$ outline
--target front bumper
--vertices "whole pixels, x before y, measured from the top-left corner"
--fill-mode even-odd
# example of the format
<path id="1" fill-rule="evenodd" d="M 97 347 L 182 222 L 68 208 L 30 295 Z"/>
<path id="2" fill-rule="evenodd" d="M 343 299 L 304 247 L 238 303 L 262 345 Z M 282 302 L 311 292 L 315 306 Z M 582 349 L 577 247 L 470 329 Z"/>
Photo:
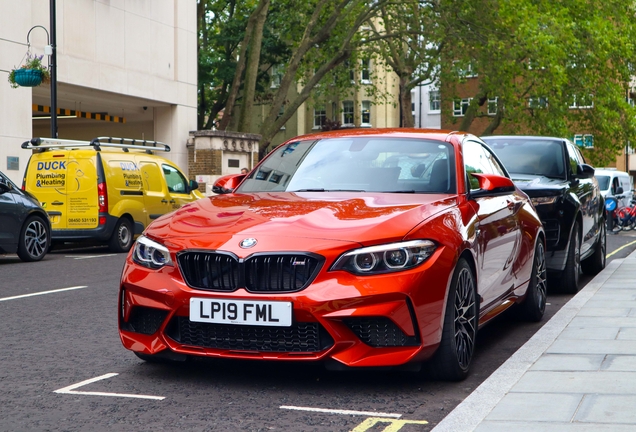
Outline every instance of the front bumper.
<path id="1" fill-rule="evenodd" d="M 119 317 L 120 337 L 125 348 L 145 354 L 156 354 L 166 350 L 185 355 L 248 359 L 312 361 L 332 359 L 344 365 L 357 367 L 402 365 L 409 362 L 424 360 L 433 354 L 440 341 L 445 296 L 452 266 L 438 263 L 444 248 L 440 248 L 423 264 L 413 270 L 383 275 L 358 277 L 342 271 L 328 272 L 324 267 L 312 284 L 300 292 L 272 294 L 253 294 L 242 288 L 230 293 L 194 289 L 186 285 L 177 267 L 169 267 L 154 271 L 135 265 L 129 258 L 124 269 L 120 291 Z M 191 297 L 216 299 L 284 301 L 293 303 L 293 318 L 291 327 L 271 327 L 190 322 L 189 307 Z"/>

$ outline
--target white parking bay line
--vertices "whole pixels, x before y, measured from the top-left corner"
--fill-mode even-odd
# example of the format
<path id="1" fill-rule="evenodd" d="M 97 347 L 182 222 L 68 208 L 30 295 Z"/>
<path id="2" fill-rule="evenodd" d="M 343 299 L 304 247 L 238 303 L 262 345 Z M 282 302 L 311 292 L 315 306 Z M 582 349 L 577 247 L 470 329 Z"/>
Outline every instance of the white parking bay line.
<path id="1" fill-rule="evenodd" d="M 46 291 L 27 294 L 9 297 L 4 298 L 0 298 L 0 302 L 5 301 L 19 299 L 23 298 L 36 296 L 48 294 L 61 292 L 80 289 L 87 288 L 87 286 L 76 286 L 72 287 Z"/>
<path id="2" fill-rule="evenodd" d="M 110 378 L 118 375 L 118 373 L 109 373 L 104 375 L 86 380 L 61 389 L 56 390 L 53 392 L 60 394 L 68 394 L 85 395 L 102 396 L 115 397 L 136 398 L 143 399 L 162 400 L 166 397 L 147 395 L 124 394 L 118 393 L 96 392 L 76 391 L 75 389 L 94 382 Z"/>
<path id="3" fill-rule="evenodd" d="M 362 411 L 345 410 L 329 409 L 307 407 L 287 406 L 280 406 L 279 409 L 284 409 L 302 411 L 318 412 L 323 413 L 337 414 L 346 415 L 353 415 L 370 416 L 377 417 L 400 418 L 403 414 L 391 413 L 372 412 Z"/>
<path id="4" fill-rule="evenodd" d="M 116 254 L 102 254 L 104 255 L 86 256 L 65 256 L 65 258 L 72 258 L 77 260 L 86 259 L 98 258 L 118 255 Z"/>

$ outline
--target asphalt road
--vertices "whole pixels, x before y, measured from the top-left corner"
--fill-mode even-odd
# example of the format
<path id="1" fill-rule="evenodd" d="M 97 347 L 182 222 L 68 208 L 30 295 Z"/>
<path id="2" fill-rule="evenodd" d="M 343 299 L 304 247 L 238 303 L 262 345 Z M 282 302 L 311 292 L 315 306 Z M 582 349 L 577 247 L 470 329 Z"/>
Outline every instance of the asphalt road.
<path id="1" fill-rule="evenodd" d="M 532 324 L 520 321 L 512 314 L 504 315 L 480 331 L 471 375 L 460 384 L 432 381 L 417 373 L 376 371 L 355 372 L 329 372 L 316 364 L 290 364 L 237 361 L 201 360 L 171 365 L 147 364 L 122 347 L 117 332 L 117 289 L 125 254 L 111 254 L 104 248 L 53 251 L 40 263 L 21 263 L 15 255 L 0 256 L 0 431 L 178 431 L 381 431 L 429 431 L 543 325 L 572 296 L 550 292 L 544 322 Z M 636 248 L 636 233 L 627 232 L 608 236 L 608 260 L 625 257 Z"/>

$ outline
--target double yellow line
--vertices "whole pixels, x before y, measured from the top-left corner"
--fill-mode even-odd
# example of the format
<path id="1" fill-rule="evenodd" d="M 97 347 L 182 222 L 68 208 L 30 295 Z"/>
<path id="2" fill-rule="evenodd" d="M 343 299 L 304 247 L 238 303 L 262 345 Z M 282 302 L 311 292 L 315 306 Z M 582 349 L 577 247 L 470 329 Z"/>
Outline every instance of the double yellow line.
<path id="1" fill-rule="evenodd" d="M 634 241 L 633 241 L 620 247 L 609 254 L 606 255 L 606 258 L 608 258 L 625 248 L 631 245 L 636 244 L 636 240 Z"/>

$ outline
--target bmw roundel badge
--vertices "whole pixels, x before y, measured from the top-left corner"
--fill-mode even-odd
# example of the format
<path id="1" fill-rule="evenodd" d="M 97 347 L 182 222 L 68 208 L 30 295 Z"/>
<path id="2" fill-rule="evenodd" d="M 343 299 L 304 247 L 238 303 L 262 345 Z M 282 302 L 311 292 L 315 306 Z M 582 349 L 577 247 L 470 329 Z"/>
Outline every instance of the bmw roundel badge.
<path id="1" fill-rule="evenodd" d="M 243 240 L 242 240 L 239 245 L 242 248 L 250 248 L 256 245 L 257 244 L 257 240 L 254 238 L 247 238 Z"/>

